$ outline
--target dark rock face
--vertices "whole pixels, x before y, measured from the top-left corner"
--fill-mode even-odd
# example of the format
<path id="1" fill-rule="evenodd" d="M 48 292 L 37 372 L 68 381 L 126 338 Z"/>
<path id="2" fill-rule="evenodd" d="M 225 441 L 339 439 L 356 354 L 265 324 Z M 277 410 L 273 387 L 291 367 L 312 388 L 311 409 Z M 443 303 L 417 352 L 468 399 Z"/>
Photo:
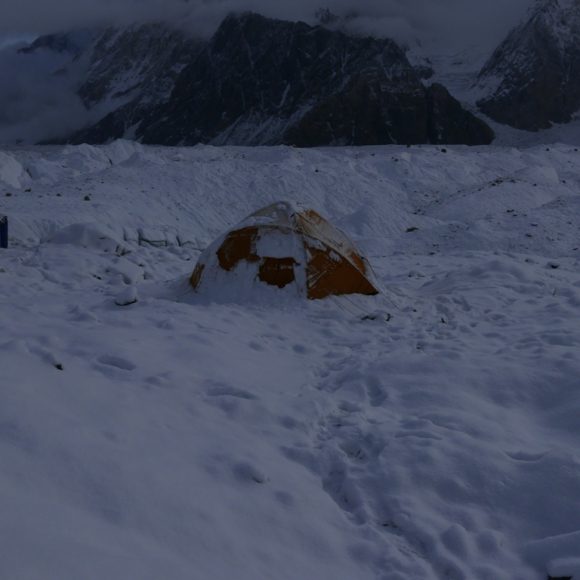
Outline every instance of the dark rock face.
<path id="1" fill-rule="evenodd" d="M 427 89 L 428 107 L 429 114 L 428 119 L 428 130 L 430 143 L 453 144 L 474 143 L 478 142 L 491 143 L 494 138 L 494 134 L 487 124 L 463 109 L 459 102 L 452 97 L 444 86 L 437 84 L 433 84 Z"/>
<path id="2" fill-rule="evenodd" d="M 187 144 L 206 142 L 221 144 L 290 144 L 300 146 L 438 142 L 429 131 L 429 93 L 401 50 L 392 41 L 350 37 L 342 33 L 304 24 L 269 20 L 253 13 L 227 18 L 195 62 L 184 70 L 167 105 L 157 110 L 145 121 L 138 135 L 146 143 Z M 461 112 L 472 121 L 473 129 L 465 139 L 457 138 L 458 142 L 472 144 L 489 143 L 493 137 L 487 128 L 478 132 L 479 122 L 467 112 Z M 454 122 L 439 117 L 438 122 L 446 128 Z M 447 94 L 449 101 L 461 106 Z"/>
<path id="3" fill-rule="evenodd" d="M 478 102 L 480 109 L 496 121 L 521 129 L 536 130 L 550 127 L 552 123 L 564 123 L 570 121 L 574 113 L 580 109 L 580 0 L 545 0 L 532 12 L 528 21 L 512 31 L 494 53 L 480 73 L 478 84 L 483 88 L 492 86 L 492 93 Z"/>
<path id="4" fill-rule="evenodd" d="M 445 143 L 488 144 L 494 136 L 487 126 L 467 111 L 441 86 L 424 87 L 419 72 L 410 65 L 401 49 L 393 41 L 354 37 L 319 26 L 274 20 L 248 13 L 228 17 L 208 42 L 193 41 L 181 33 L 159 25 L 106 31 L 93 46 L 85 79 L 78 92 L 89 109 L 113 99 L 119 104 L 96 123 L 69 138 L 68 143 L 100 143 L 121 137 L 134 138 L 148 144 L 187 145 L 202 143 L 239 145 L 286 144 L 301 146 L 334 145 L 369 145 L 395 143 Z"/>
<path id="5" fill-rule="evenodd" d="M 184 71 L 167 106 L 156 114 L 164 122 L 153 122 L 143 133 L 144 141 L 189 144 L 201 141 L 218 143 L 253 144 L 285 143 L 305 146 L 328 144 L 368 144 L 402 142 L 427 142 L 425 90 L 401 50 L 392 41 L 354 38 L 320 27 L 312 28 L 304 24 L 269 20 L 253 14 L 227 18 L 200 57 Z"/>

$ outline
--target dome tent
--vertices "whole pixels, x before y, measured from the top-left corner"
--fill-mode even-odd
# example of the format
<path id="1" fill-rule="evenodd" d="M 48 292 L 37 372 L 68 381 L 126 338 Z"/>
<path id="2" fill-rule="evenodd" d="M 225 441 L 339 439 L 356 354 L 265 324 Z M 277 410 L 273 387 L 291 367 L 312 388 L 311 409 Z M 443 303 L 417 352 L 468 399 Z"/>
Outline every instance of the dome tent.
<path id="1" fill-rule="evenodd" d="M 285 202 L 279 202 L 255 212 L 215 241 L 202 253 L 189 280 L 196 292 L 213 298 L 254 299 L 257 291 L 269 292 L 283 290 L 286 294 L 313 299 L 320 299 L 335 295 L 353 294 L 376 295 L 378 291 L 369 265 L 346 235 L 329 223 L 315 211 Z"/>

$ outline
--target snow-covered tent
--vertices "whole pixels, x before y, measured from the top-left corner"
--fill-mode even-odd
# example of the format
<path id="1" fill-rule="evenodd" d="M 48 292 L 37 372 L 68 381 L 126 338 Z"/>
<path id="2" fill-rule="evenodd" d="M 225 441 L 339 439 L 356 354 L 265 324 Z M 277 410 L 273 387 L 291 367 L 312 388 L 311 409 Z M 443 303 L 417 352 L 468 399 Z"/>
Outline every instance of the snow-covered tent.
<path id="1" fill-rule="evenodd" d="M 333 295 L 355 294 L 376 295 L 378 290 L 368 263 L 345 234 L 330 224 L 315 211 L 285 202 L 279 202 L 256 212 L 213 242 L 201 255 L 190 279 L 191 284 L 196 292 L 218 299 L 224 297 L 253 300 L 258 292 L 269 292 L 283 290 L 286 294 L 305 297 L 309 299 L 320 299 Z"/>

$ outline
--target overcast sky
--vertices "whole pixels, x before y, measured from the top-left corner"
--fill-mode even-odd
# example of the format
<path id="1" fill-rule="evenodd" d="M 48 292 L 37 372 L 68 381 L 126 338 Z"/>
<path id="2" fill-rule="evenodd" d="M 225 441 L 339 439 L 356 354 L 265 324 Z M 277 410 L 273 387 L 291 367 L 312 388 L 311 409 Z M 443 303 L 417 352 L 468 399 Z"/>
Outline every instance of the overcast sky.
<path id="1" fill-rule="evenodd" d="M 533 0 L 251 0 L 3 0 L 0 34 L 23 34 L 52 32 L 82 26 L 91 26 L 105 21 L 124 22 L 172 17 L 182 22 L 188 22 L 195 32 L 206 35 L 211 34 L 219 22 L 228 12 L 250 10 L 281 18 L 312 21 L 317 8 L 326 7 L 339 15 L 355 10 L 360 16 L 352 24 L 362 31 L 399 37 L 428 32 L 448 34 L 501 32 L 515 20 Z"/>

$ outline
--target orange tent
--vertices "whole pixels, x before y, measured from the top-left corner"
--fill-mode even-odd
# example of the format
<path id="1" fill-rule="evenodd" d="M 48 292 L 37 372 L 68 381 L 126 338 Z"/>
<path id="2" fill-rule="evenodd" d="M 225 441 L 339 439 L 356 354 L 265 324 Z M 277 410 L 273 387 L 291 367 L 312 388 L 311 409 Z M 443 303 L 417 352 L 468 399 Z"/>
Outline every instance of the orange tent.
<path id="1" fill-rule="evenodd" d="M 297 293 L 311 299 L 319 299 L 333 295 L 356 294 L 374 295 L 378 293 L 369 265 L 346 235 L 333 226 L 313 210 L 307 209 L 285 202 L 280 202 L 269 206 L 251 215 L 208 247 L 201 255 L 190 279 L 191 284 L 196 291 L 219 292 L 218 284 L 239 284 L 239 292 L 261 284 L 279 288 L 295 288 Z"/>

